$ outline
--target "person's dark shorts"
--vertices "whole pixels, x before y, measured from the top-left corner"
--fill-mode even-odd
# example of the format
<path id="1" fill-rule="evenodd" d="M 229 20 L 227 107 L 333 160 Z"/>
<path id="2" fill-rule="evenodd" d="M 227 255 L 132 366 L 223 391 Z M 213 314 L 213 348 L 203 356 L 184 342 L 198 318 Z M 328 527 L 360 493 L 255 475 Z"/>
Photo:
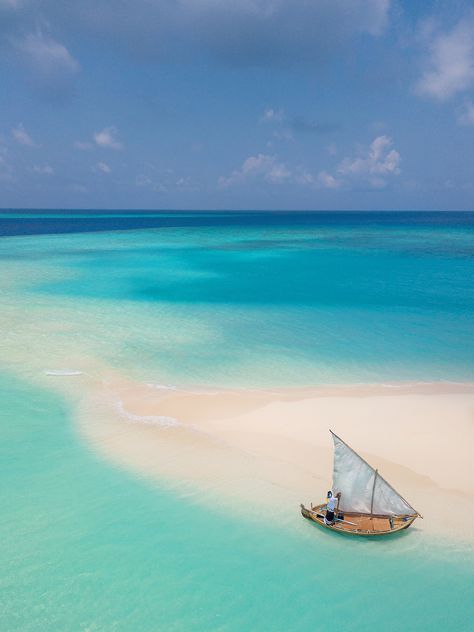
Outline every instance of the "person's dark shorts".
<path id="1" fill-rule="evenodd" d="M 334 521 L 334 512 L 327 509 L 325 519 L 326 517 L 326 522 L 331 523 L 335 522 Z"/>

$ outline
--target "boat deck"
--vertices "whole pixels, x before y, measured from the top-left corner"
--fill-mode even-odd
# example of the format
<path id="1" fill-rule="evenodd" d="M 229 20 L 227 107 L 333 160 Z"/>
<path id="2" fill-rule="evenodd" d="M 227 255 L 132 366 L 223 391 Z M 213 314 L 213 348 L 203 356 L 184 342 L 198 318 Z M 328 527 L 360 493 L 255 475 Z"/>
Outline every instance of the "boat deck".
<path id="1" fill-rule="evenodd" d="M 388 516 L 372 516 L 365 514 L 361 514 L 345 512 L 343 520 L 338 520 L 332 525 L 326 525 L 324 521 L 326 510 L 326 504 L 316 505 L 308 509 L 301 504 L 301 513 L 305 517 L 328 529 L 345 533 L 360 535 L 380 535 L 393 533 L 405 529 L 410 526 L 417 516 L 405 516 L 389 518 Z"/>

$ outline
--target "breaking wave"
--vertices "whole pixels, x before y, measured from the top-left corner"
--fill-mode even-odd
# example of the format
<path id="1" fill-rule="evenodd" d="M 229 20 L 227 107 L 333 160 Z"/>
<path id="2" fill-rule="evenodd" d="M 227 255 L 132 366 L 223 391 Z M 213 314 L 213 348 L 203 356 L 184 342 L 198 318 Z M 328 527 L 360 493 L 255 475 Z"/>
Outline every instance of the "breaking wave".
<path id="1" fill-rule="evenodd" d="M 47 369 L 43 370 L 43 374 L 50 376 L 78 376 L 83 374 L 83 372 L 79 370 L 69 369 L 58 369 L 46 370 Z"/>
<path id="2" fill-rule="evenodd" d="M 131 413 L 125 409 L 123 401 L 119 400 L 116 404 L 116 410 L 121 417 L 132 423 L 136 423 L 148 425 L 154 425 L 164 427 L 175 427 L 184 426 L 178 420 L 172 417 L 161 415 L 139 415 Z"/>
<path id="3" fill-rule="evenodd" d="M 177 390 L 177 386 L 173 385 L 172 385 L 148 383 L 145 385 L 149 388 L 156 390 L 164 390 L 169 391 L 167 390 L 173 391 Z"/>

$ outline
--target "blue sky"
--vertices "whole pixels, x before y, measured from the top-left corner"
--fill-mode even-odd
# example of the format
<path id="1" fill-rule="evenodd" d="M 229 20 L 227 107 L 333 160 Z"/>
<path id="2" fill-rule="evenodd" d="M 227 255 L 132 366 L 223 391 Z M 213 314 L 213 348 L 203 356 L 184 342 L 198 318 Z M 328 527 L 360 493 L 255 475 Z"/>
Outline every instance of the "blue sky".
<path id="1" fill-rule="evenodd" d="M 474 5 L 467 1 L 321 0 L 81 0 L 0 0 L 0 208 L 270 209 L 474 209 Z"/>

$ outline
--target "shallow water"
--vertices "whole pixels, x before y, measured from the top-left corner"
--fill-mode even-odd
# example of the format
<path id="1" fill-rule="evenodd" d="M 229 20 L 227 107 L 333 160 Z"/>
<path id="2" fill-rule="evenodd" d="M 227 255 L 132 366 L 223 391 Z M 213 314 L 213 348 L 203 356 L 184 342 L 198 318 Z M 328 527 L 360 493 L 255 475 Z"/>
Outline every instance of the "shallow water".
<path id="1" fill-rule="evenodd" d="M 424 536 L 414 528 L 392 539 L 372 542 L 323 533 L 299 517 L 297 508 L 288 529 L 267 523 L 263 517 L 231 515 L 204 506 L 180 488 L 165 488 L 124 472 L 90 452 L 73 427 L 71 404 L 47 388 L 61 380 L 81 380 L 77 374 L 108 364 L 137 379 L 158 385 L 217 383 L 246 386 L 474 379 L 474 232 L 472 215 L 407 217 L 303 218 L 290 225 L 287 217 L 254 220 L 203 217 L 204 225 L 168 214 L 165 221 L 184 224 L 141 228 L 122 224 L 117 231 L 89 232 L 91 218 L 78 218 L 84 232 L 72 232 L 56 216 L 54 234 L 8 236 L 0 240 L 1 294 L 0 458 L 2 465 L 2 519 L 0 523 L 0 630 L 70 630 L 321 630 L 333 619 L 343 630 L 364 630 L 372 626 L 389 630 L 470 630 L 472 625 L 474 593 L 473 548 Z M 23 222 L 15 232 L 33 232 L 31 219 L 14 217 L 4 221 Z"/>
<path id="2" fill-rule="evenodd" d="M 470 558 L 450 544 L 448 550 L 420 538 L 416 531 L 385 542 L 353 541 L 342 536 L 321 534 L 312 525 L 296 518 L 294 531 L 277 529 L 270 524 L 220 514 L 116 469 L 94 457 L 75 436 L 64 401 L 5 376 L 1 379 L 0 402 L 2 413 L 2 519 L 0 523 L 2 630 L 180 630 L 288 630 L 323 629 L 325 622 L 336 617 L 345 630 L 360 630 L 383 623 L 383 629 L 469 630 L 472 622 L 473 574 Z"/>

